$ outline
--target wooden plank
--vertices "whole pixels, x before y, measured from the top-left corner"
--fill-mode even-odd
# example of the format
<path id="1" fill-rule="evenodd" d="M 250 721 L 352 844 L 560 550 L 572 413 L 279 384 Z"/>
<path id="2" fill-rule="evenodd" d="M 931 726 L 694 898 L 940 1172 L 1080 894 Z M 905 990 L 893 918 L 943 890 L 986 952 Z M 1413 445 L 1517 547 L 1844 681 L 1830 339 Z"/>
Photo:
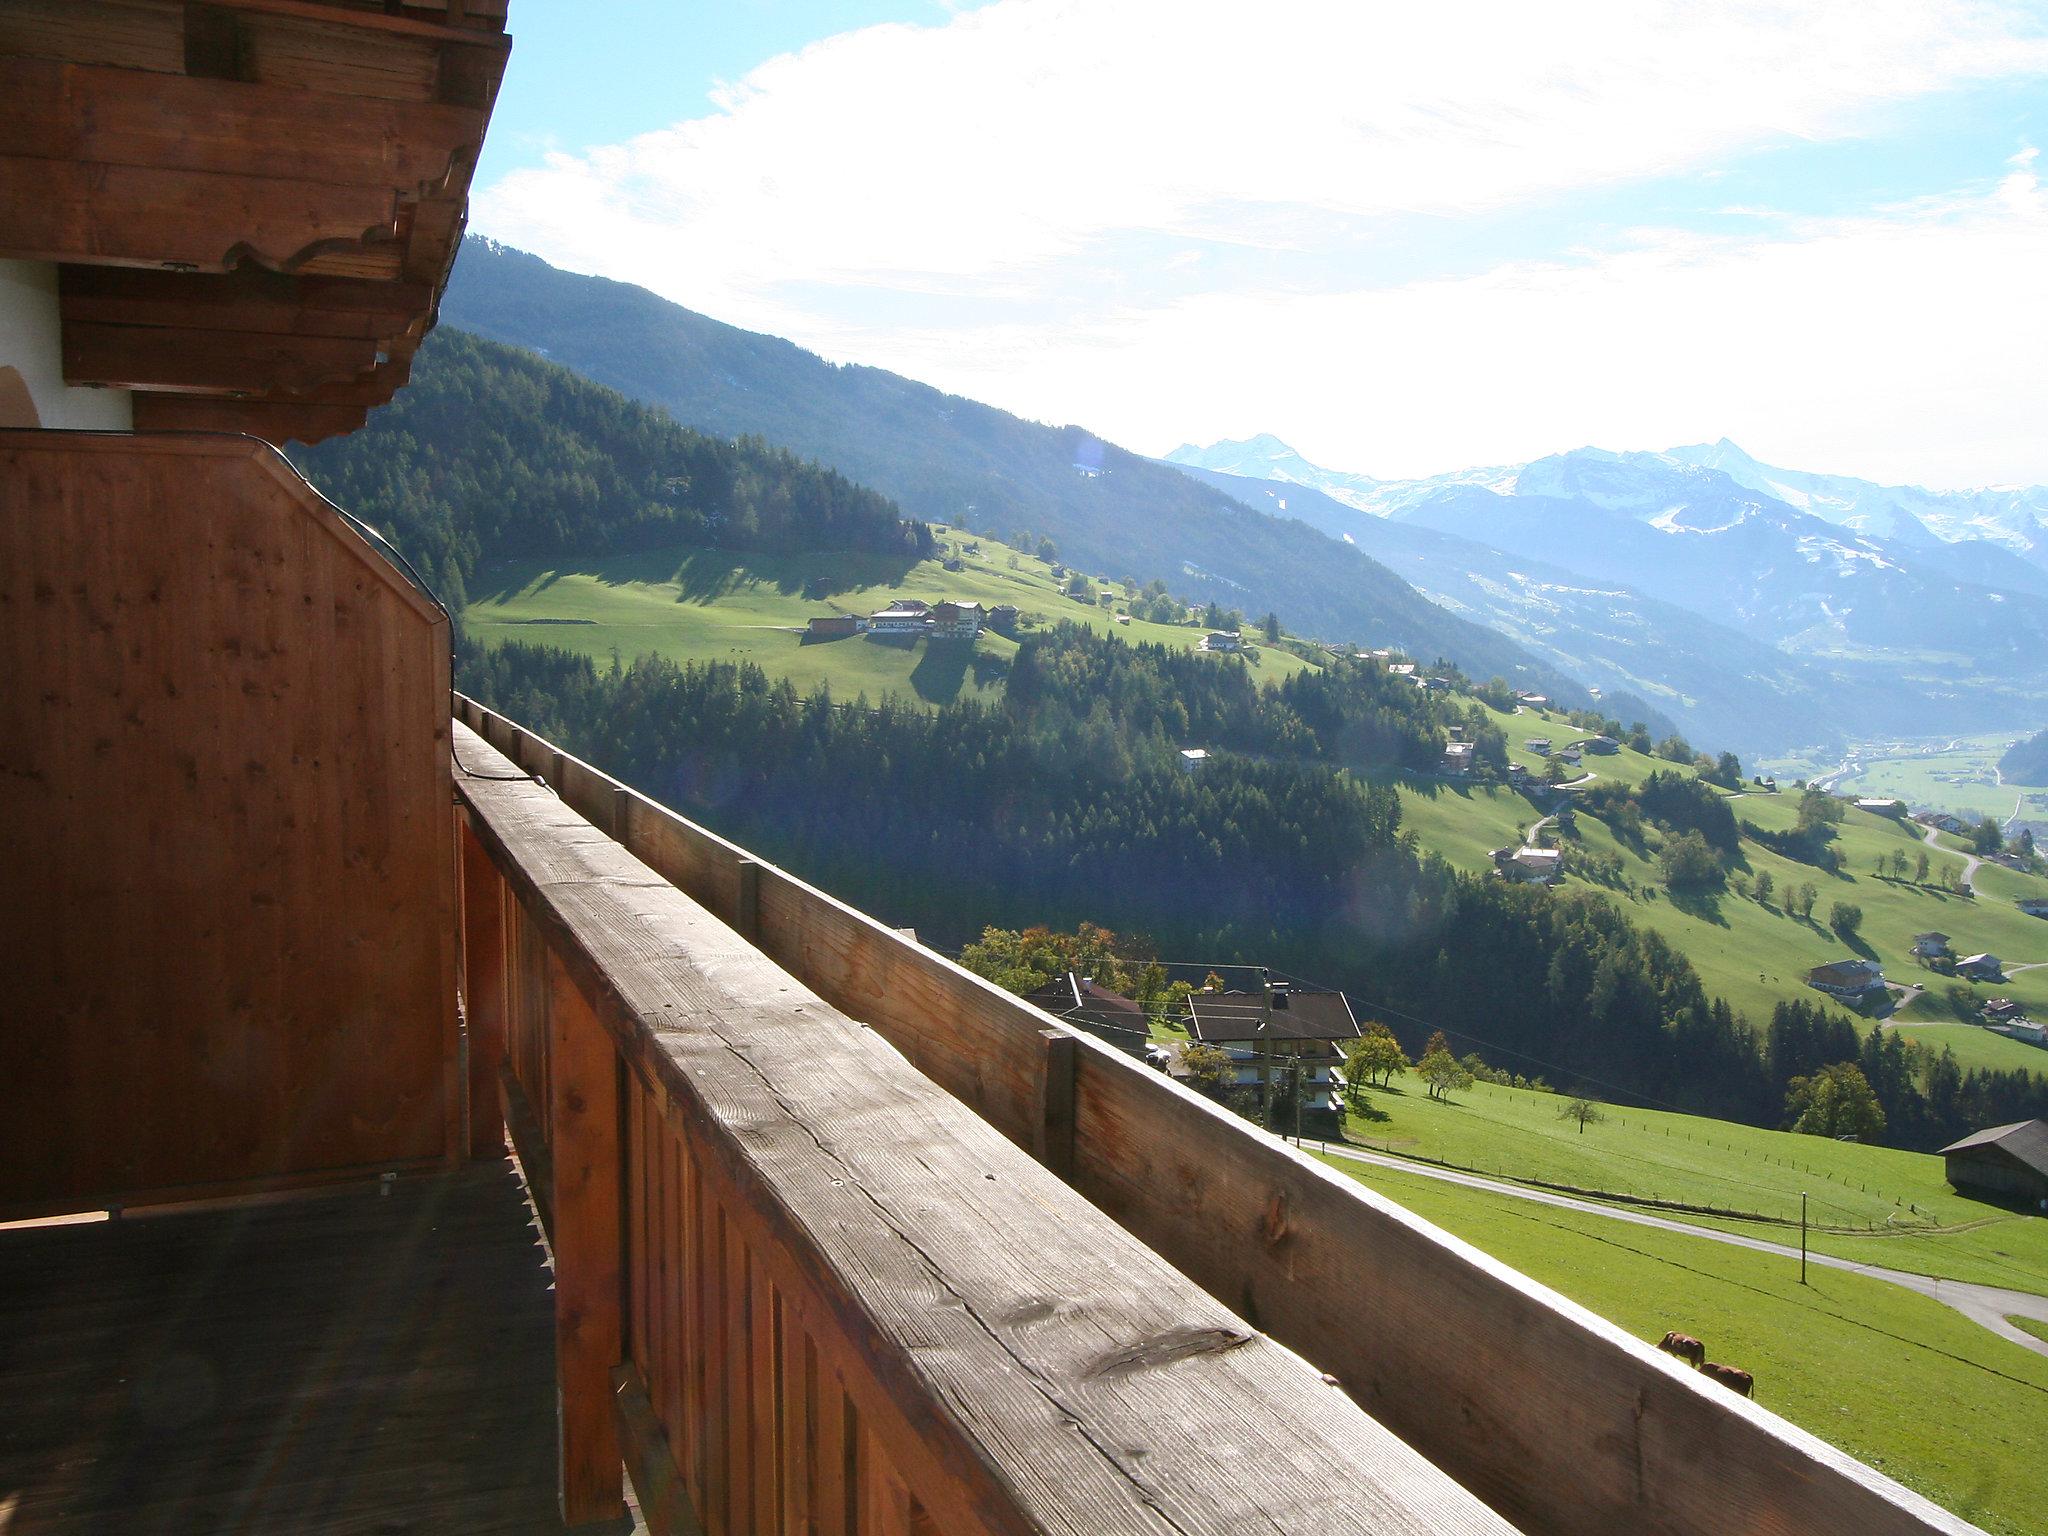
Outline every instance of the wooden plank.
<path id="1" fill-rule="evenodd" d="M 703 1527 L 689 1499 L 687 1489 L 668 1439 L 651 1405 L 646 1386 L 632 1366 L 623 1364 L 613 1372 L 619 1439 L 643 1518 L 652 1536 L 703 1536 Z"/>
<path id="2" fill-rule="evenodd" d="M 325 385 L 353 382 L 376 369 L 382 348 L 376 339 L 298 336 L 220 331 L 196 327 L 142 327 L 74 322 L 63 327 L 62 352 L 65 381 L 72 386 L 167 390 L 191 393 L 238 391 L 256 394 L 303 393 Z"/>
<path id="3" fill-rule="evenodd" d="M 389 188 L 334 185 L 247 174 L 231 175 L 45 159 L 0 153 L 0 204 L 11 212 L 0 238 L 0 255 L 35 260 L 187 267 L 221 273 L 246 258 L 279 270 L 292 271 L 328 247 L 353 248 L 380 235 L 396 238 L 399 200 Z"/>
<path id="4" fill-rule="evenodd" d="M 10 155 L 234 176 L 253 174 L 305 183 L 371 187 L 414 198 L 465 186 L 482 144 L 486 116 L 481 110 L 429 102 L 383 101 L 305 91 L 297 86 L 198 78 L 16 56 L 0 56 L 0 143 Z"/>
<path id="5" fill-rule="evenodd" d="M 756 1318 L 745 1314 L 749 1251 L 776 1253 L 858 1404 L 860 1423 L 939 1530 L 1502 1532 L 1506 1527 L 1346 1400 L 1297 1357 L 1258 1336 L 907 1065 L 870 1032 L 839 1015 L 542 788 L 503 776 L 456 781 L 501 869 L 636 1070 L 658 1077 L 710 1184 L 729 1200 L 718 1221 L 722 1251 L 702 1265 L 721 1293 L 707 1312 L 728 1322 L 707 1345 L 730 1424 L 707 1423 L 708 1439 L 726 1431 L 727 1502 L 703 1501 L 708 1530 L 750 1529 L 752 1464 L 730 1454 L 755 1419 L 742 1391 Z M 457 751 L 476 773 L 507 774 L 505 760 L 464 730 Z M 1228 1468 L 1213 1453 L 1225 1443 L 1239 1452 Z"/>
<path id="6" fill-rule="evenodd" d="M 434 293 L 429 285 L 306 276 L 273 272 L 250 265 L 229 273 L 188 273 L 71 265 L 59 272 L 60 307 L 64 321 L 143 326 L 203 326 L 209 329 L 274 334 L 352 337 L 384 342 L 420 330 L 433 311 Z"/>
<path id="7" fill-rule="evenodd" d="M 1063 1182 L 1073 1182 L 1075 1147 L 1075 1088 L 1077 1047 L 1074 1033 L 1059 1026 L 1038 1031 L 1043 1053 L 1038 1113 L 1035 1118 L 1036 1136 L 1032 1153 Z"/>
<path id="8" fill-rule="evenodd" d="M 753 1529 L 770 1532 L 780 1529 L 782 1500 L 779 1372 L 780 1300 L 770 1275 L 771 1257 L 763 1250 L 749 1256 L 751 1358 L 748 1362 Z"/>
<path id="9" fill-rule="evenodd" d="M 816 1388 L 817 1416 L 815 1460 L 815 1521 L 819 1536 L 848 1536 L 856 1530 L 857 1514 L 852 1507 L 857 1484 L 852 1463 L 859 1436 L 854 1409 L 835 1368 L 821 1356 L 814 1343 L 809 1362 Z"/>
<path id="10" fill-rule="evenodd" d="M 506 1132 L 498 1081 L 505 1061 L 507 984 L 505 886 L 466 820 L 461 830 L 463 893 L 463 964 L 465 1013 L 468 1031 L 467 1097 L 470 1156 L 487 1158 L 502 1156 Z"/>
<path id="11" fill-rule="evenodd" d="M 611 1373 L 622 1362 L 619 1062 L 609 1035 L 598 1023 L 574 980 L 562 969 L 550 965 L 550 1003 L 555 1224 L 550 1238 L 555 1258 L 556 1336 L 562 1518 L 570 1526 L 617 1518 L 625 1512 Z"/>
<path id="12" fill-rule="evenodd" d="M 101 1532 L 237 1532 L 244 1536 L 362 1536 L 374 1532 L 534 1532 L 555 1528 L 551 1303 L 544 1251 L 531 1228 L 515 1177 L 502 1162 L 311 1199 L 0 1234 L 0 1401 L 7 1405 L 0 1470 L 12 1532 L 88 1536 Z"/>
<path id="13" fill-rule="evenodd" d="M 870 1427 L 864 1425 L 859 1444 L 858 1473 L 860 1518 L 859 1527 L 862 1536 L 910 1536 L 912 1500 L 909 1488 L 889 1458 L 887 1447 Z"/>
<path id="14" fill-rule="evenodd" d="M 785 1296 L 778 1327 L 779 1452 L 782 1476 L 781 1519 L 775 1530 L 781 1536 L 808 1536 L 814 1525 L 816 1405 L 817 1393 L 815 1350 L 801 1314 L 791 1299 Z"/>

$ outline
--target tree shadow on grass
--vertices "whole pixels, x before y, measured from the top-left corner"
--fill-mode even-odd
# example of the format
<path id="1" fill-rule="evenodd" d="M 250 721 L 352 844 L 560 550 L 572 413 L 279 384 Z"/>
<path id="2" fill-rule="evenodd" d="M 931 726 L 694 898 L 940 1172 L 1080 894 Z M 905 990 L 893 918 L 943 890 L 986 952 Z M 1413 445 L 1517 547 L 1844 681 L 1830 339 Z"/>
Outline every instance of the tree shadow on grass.
<path id="1" fill-rule="evenodd" d="M 1713 889 L 1699 890 L 1669 889 L 1667 895 L 1672 906 L 1686 915 L 1715 926 L 1726 928 L 1731 926 L 1721 909 L 1722 893 Z"/>
<path id="2" fill-rule="evenodd" d="M 910 674 L 910 681 L 913 689 L 920 698 L 932 703 L 948 703 L 958 698 L 973 654 L 971 646 L 957 641 L 927 642 L 924 654 Z"/>

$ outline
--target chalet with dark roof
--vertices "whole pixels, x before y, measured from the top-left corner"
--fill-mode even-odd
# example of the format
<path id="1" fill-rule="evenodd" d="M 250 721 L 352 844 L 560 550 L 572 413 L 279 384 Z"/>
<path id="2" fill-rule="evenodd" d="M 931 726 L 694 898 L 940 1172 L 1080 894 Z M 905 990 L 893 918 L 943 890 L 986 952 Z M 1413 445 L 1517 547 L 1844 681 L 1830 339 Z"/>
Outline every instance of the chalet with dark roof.
<path id="1" fill-rule="evenodd" d="M 1027 996 L 1026 1001 L 1130 1054 L 1142 1057 L 1149 1039 L 1150 1021 L 1144 1009 L 1131 999 L 1096 984 L 1093 979 L 1069 970 Z"/>
<path id="2" fill-rule="evenodd" d="M 1860 959 L 1848 959 L 1828 963 L 1811 969 L 1807 974 L 1806 985 L 1843 1001 L 1856 1002 L 1884 989 L 1884 980 L 1881 968 L 1876 962 Z"/>

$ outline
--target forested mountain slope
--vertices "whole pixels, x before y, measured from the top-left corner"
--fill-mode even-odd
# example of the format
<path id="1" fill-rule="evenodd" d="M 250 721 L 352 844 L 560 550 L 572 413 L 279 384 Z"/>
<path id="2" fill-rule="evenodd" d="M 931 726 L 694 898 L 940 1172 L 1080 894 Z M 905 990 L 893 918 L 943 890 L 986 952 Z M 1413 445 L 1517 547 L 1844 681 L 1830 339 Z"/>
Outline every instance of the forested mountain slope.
<path id="1" fill-rule="evenodd" d="M 2000 776 L 2007 783 L 2033 786 L 2048 785 L 2048 730 L 2044 730 L 2024 740 L 2016 743 L 2001 757 L 1998 766 Z"/>
<path id="2" fill-rule="evenodd" d="M 299 452 L 301 468 L 336 503 L 370 520 L 397 543 L 454 610 L 462 608 L 470 580 L 484 560 L 608 555 L 683 543 L 753 551 L 858 550 L 921 559 L 934 548 L 928 527 L 905 520 L 892 502 L 834 472 L 753 438 L 725 440 L 677 426 L 670 418 L 532 354 L 442 326 L 416 359 L 411 383 L 361 431 Z"/>
<path id="3" fill-rule="evenodd" d="M 558 271 L 536 257 L 472 238 L 465 244 L 443 306 L 444 320 L 545 355 L 709 434 L 755 434 L 825 464 L 892 497 L 913 517 L 993 531 L 1016 542 L 1022 532 L 1052 538 L 1066 561 L 1112 577 L 1166 580 L 1178 594 L 1252 612 L 1277 611 L 1293 632 L 1450 658 L 1475 677 L 1496 675 L 1577 703 L 1589 697 L 1578 683 L 1506 638 L 1439 608 L 1382 565 L 1300 523 L 1268 516 L 1076 427 L 1042 426 L 879 369 L 834 365 L 785 341 L 724 325 L 630 285 Z"/>
<path id="4" fill-rule="evenodd" d="M 644 659 L 616 671 L 562 652 L 512 644 L 464 657 L 465 688 L 662 800 L 933 945 L 960 946 L 988 925 L 1072 927 L 1083 920 L 1146 936 L 1167 959 L 1265 965 L 1346 988 L 1363 1016 L 1385 1016 L 1416 1046 L 1436 1026 L 1495 1061 L 1727 1118 L 1780 1124 L 1792 1080 L 1837 1062 L 1862 1064 L 1898 1145 L 1936 1146 L 1968 1127 L 2048 1110 L 2042 1078 L 2022 1070 L 1972 1071 L 1844 1015 L 1802 989 L 1743 1018 L 1654 920 L 1667 907 L 1704 913 L 1755 900 L 1701 887 L 1652 896 L 1578 878 L 1550 891 L 1456 868 L 1406 835 L 1407 786 L 1430 782 L 1407 766 L 1437 757 L 1440 730 L 1457 718 L 1494 758 L 1513 750 L 1458 696 L 1430 698 L 1372 665 L 1350 662 L 1273 687 L 1180 653 L 1062 626 L 1022 641 L 1003 703 L 849 708 L 742 666 Z M 1783 863 L 1741 834 L 1730 803 L 1668 762 L 1634 790 L 1622 783 L 1581 817 L 1589 875 L 1612 881 L 1606 844 L 1697 842 L 1717 882 Z M 1835 942 L 1776 907 L 1762 920 L 1785 930 L 1781 944 L 1827 952 Z M 1185 772 L 1176 749 L 1191 738 L 1220 744 L 1200 773 Z"/>

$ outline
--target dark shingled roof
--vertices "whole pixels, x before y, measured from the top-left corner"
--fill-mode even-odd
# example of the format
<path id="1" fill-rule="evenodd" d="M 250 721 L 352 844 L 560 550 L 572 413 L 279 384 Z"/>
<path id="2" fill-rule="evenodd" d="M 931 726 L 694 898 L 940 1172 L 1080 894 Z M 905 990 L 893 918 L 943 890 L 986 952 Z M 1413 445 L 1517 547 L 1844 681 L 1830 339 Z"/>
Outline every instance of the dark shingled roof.
<path id="1" fill-rule="evenodd" d="M 1942 1155 L 1994 1147 L 2044 1175 L 2048 1175 L 2048 1121 L 2039 1118 L 1978 1131 L 1942 1149 Z"/>
<path id="2" fill-rule="evenodd" d="M 1355 1038 L 1362 1034 L 1343 993 L 1278 987 L 1271 990 L 1272 1006 L 1268 1023 L 1267 994 L 1259 991 L 1232 991 L 1195 993 L 1189 998 L 1192 1014 L 1188 1032 L 1195 1039 L 1207 1042 L 1232 1042 L 1265 1039 L 1328 1040 Z"/>

